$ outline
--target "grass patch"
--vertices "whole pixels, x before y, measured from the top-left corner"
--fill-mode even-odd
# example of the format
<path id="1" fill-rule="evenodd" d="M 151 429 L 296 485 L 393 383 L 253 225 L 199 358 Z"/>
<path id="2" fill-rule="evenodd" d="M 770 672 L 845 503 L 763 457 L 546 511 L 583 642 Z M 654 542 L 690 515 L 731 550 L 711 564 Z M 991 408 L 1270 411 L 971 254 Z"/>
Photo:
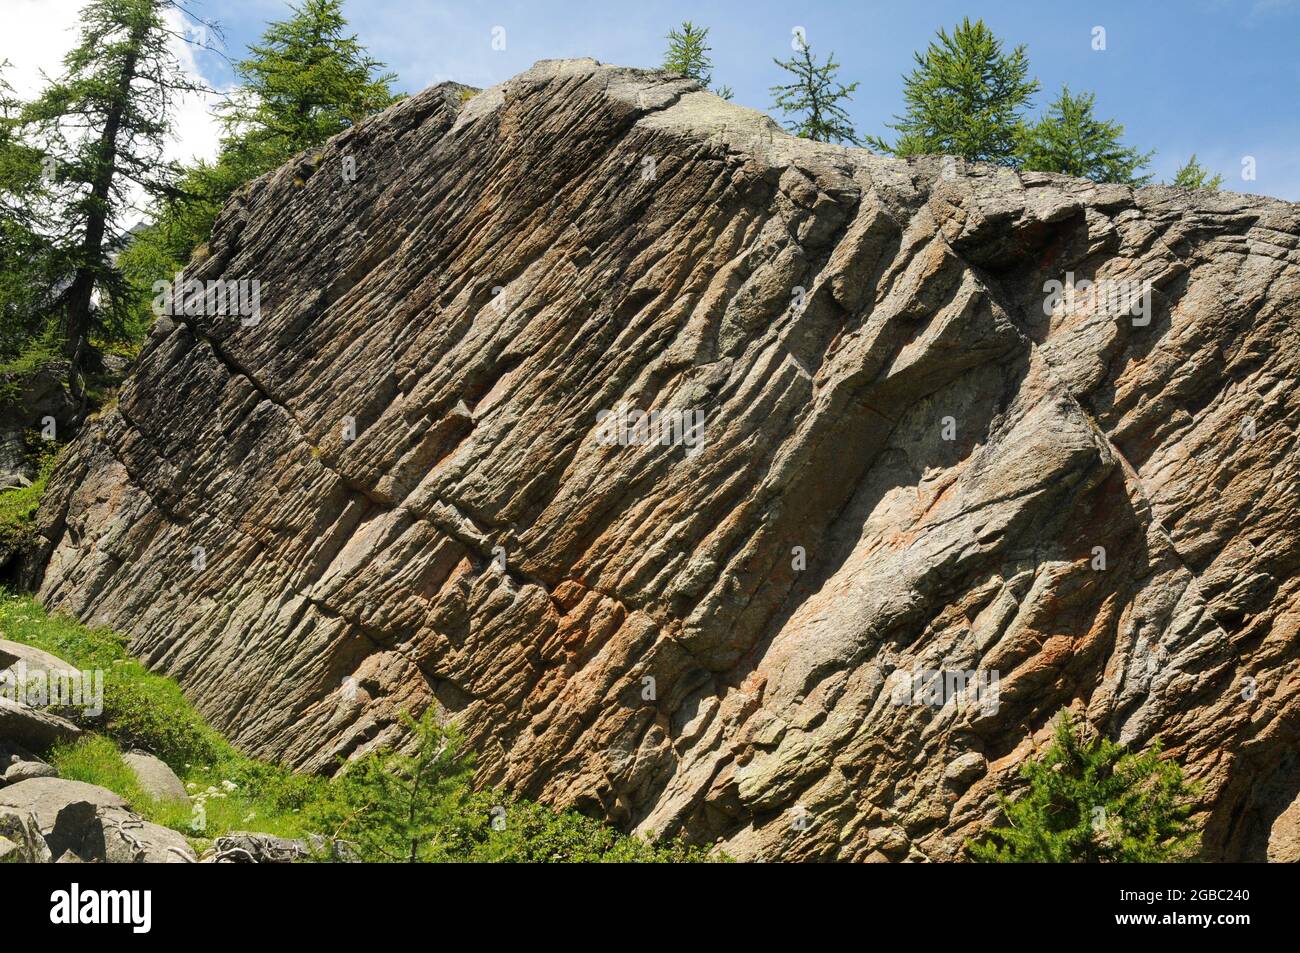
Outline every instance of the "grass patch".
<path id="1" fill-rule="evenodd" d="M 240 754 L 195 711 L 173 680 L 149 671 L 126 653 L 126 639 L 108 629 L 87 627 L 63 615 L 48 615 L 34 598 L 0 591 L 0 637 L 37 647 L 58 656 L 83 671 L 101 670 L 104 674 L 104 710 L 99 716 L 89 716 L 79 709 L 59 710 L 89 733 L 72 745 L 56 749 L 51 759 L 62 776 L 102 786 L 123 795 L 142 816 L 186 834 L 201 848 L 208 840 L 233 830 L 251 830 L 292 837 L 305 834 L 299 812 L 306 803 L 319 798 L 328 782 L 320 777 L 297 775 L 281 767 L 260 762 Z M 196 830 L 191 806 L 153 802 L 135 785 L 135 776 L 121 760 L 120 752 L 134 747 L 164 759 L 203 804 L 202 830 Z"/>
<path id="2" fill-rule="evenodd" d="M 50 476 L 58 459 L 59 448 L 54 445 L 47 445 L 38 451 L 36 477 L 30 485 L 0 491 L 0 555 L 7 559 L 27 545 L 32 535 L 34 520 Z"/>
<path id="3" fill-rule="evenodd" d="M 72 743 L 59 744 L 50 752 L 49 761 L 58 770 L 60 777 L 101 786 L 120 795 L 133 805 L 145 802 L 146 796 L 140 788 L 134 773 L 122 759 L 117 745 L 109 738 L 99 735 L 86 735 Z"/>

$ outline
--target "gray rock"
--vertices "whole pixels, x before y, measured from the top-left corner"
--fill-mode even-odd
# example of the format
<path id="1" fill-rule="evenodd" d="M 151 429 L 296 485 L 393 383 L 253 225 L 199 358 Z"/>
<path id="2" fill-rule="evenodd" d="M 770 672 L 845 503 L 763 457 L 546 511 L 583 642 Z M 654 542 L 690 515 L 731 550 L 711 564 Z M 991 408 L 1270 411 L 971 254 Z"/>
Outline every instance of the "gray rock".
<path id="1" fill-rule="evenodd" d="M 978 752 L 966 752 L 956 758 L 948 764 L 944 771 L 944 780 L 951 786 L 958 788 L 963 788 L 967 787 L 986 772 L 986 758 Z"/>
<path id="2" fill-rule="evenodd" d="M 5 771 L 3 777 L 4 784 L 9 785 L 30 779 L 58 777 L 58 772 L 54 767 L 42 761 L 21 761 L 10 764 Z"/>
<path id="3" fill-rule="evenodd" d="M 0 738 L 0 770 L 7 768 L 10 764 L 20 761 L 32 761 L 41 762 L 43 759 L 27 749 L 8 740 Z"/>
<path id="4" fill-rule="evenodd" d="M 63 717 L 16 702 L 0 696 L 0 738 L 34 751 L 44 752 L 57 742 L 74 740 L 81 735 L 81 729 Z"/>
<path id="5" fill-rule="evenodd" d="M 79 781 L 56 778 L 35 778 L 0 788 L 0 808 L 9 807 L 34 816 L 37 825 L 55 857 L 68 849 L 78 849 L 100 808 L 127 808 L 127 803 L 124 798 L 106 789 Z"/>
<path id="6" fill-rule="evenodd" d="M 317 834 L 309 834 L 306 843 L 309 855 L 342 863 L 360 863 L 361 859 L 353 843 L 341 838 L 327 838 L 323 835 Z"/>
<path id="7" fill-rule="evenodd" d="M 144 793 L 161 802 L 166 800 L 188 802 L 189 798 L 183 783 L 167 764 L 152 754 L 137 750 L 133 750 L 124 754 L 121 759 L 132 769 Z"/>
<path id="8" fill-rule="evenodd" d="M 105 807 L 98 810 L 94 819 L 87 826 L 76 852 L 84 861 L 111 863 L 196 863 L 197 857 L 185 837 L 180 833 L 145 820 L 125 808 Z"/>
<path id="9" fill-rule="evenodd" d="M 22 662 L 27 673 L 57 673 L 61 672 L 78 673 L 77 668 L 59 657 L 35 647 L 5 639 L 0 639 L 0 671 L 12 669 L 17 663 Z"/>
<path id="10" fill-rule="evenodd" d="M 85 862 L 131 863 L 193 862 L 196 858 L 183 835 L 145 820 L 130 811 L 125 800 L 107 789 L 76 781 L 54 778 L 40 778 L 25 781 L 0 789 L 0 810 L 7 806 L 30 815 L 53 855 L 63 860 L 68 852 Z"/>
<path id="11" fill-rule="evenodd" d="M 24 810 L 0 806 L 0 856 L 0 861 L 15 863 L 49 863 L 51 858 L 51 853 L 34 815 Z"/>

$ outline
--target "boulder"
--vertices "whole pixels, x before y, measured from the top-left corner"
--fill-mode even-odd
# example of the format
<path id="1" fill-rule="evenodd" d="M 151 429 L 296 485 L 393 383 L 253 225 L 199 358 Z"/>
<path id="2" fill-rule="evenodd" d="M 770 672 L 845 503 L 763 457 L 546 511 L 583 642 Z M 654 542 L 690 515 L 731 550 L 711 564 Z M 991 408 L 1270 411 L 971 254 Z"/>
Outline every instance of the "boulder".
<path id="1" fill-rule="evenodd" d="M 122 760 L 132 769 L 143 792 L 156 800 L 188 802 L 189 798 L 183 783 L 167 764 L 152 754 L 133 749 L 122 756 Z"/>
<path id="2" fill-rule="evenodd" d="M 315 772 L 408 736 L 400 714 L 438 704 L 457 718 L 482 782 L 750 859 L 948 861 L 991 823 L 1057 712 L 1071 705 L 1090 729 L 1138 750 L 1157 738 L 1202 786 L 1203 860 L 1262 859 L 1267 836 L 1240 823 L 1267 788 L 1285 787 L 1299 721 L 1300 487 L 1300 205 L 1257 195 L 1111 184 L 938 157 L 896 158 L 786 135 L 769 117 L 717 98 L 688 78 L 580 60 L 549 61 L 478 95 L 449 83 L 415 94 L 233 195 L 184 278 L 246 289 L 244 313 L 178 314 L 156 323 L 115 405 L 71 441 L 40 505 L 33 559 L 44 605 L 120 631 L 242 750 Z M 948 762 L 969 749 L 989 752 L 996 766 L 956 798 Z"/>
<path id="3" fill-rule="evenodd" d="M 0 806 L 0 862 L 21 863 L 48 863 L 51 859 L 51 852 L 43 836 L 36 818 L 31 812 L 11 807 Z"/>
<path id="4" fill-rule="evenodd" d="M 81 733 L 81 729 L 70 721 L 60 716 L 16 702 L 0 696 L 0 739 L 36 751 L 45 751 L 58 742 L 75 740 Z"/>
<path id="5" fill-rule="evenodd" d="M 127 808 L 127 800 L 107 789 L 83 782 L 58 778 L 34 778 L 0 788 L 0 808 L 9 807 L 33 815 L 39 829 L 56 857 L 66 850 L 78 848 L 101 808 Z"/>
<path id="6" fill-rule="evenodd" d="M 83 861 L 113 863 L 193 863 L 198 859 L 185 837 L 180 833 L 145 820 L 125 808 L 105 807 L 98 810 L 93 820 L 86 826 L 84 834 L 75 852 Z"/>
<path id="7" fill-rule="evenodd" d="M 27 673 L 78 673 L 78 669 L 70 663 L 46 651 L 29 645 L 0 638 L 0 671 L 10 670 L 19 662 L 23 663 Z"/>
<path id="8" fill-rule="evenodd" d="M 124 798 L 106 789 L 82 782 L 56 778 L 39 778 L 25 781 L 0 789 L 0 811 L 6 807 L 29 814 L 52 854 L 63 862 L 75 859 L 87 862 L 136 863 L 192 862 L 197 858 L 183 835 L 147 821 L 130 811 Z"/>
<path id="9" fill-rule="evenodd" d="M 10 785 L 30 779 L 58 777 L 58 772 L 54 767 L 42 761 L 15 761 L 8 766 L 3 775 L 3 784 Z"/>

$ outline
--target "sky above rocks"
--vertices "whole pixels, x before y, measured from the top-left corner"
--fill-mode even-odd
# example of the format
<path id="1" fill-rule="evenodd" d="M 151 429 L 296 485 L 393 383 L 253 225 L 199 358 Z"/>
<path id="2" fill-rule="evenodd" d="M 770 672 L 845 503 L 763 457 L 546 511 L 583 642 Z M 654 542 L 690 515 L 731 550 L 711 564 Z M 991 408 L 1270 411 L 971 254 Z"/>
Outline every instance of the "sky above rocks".
<path id="1" fill-rule="evenodd" d="M 886 134 L 885 122 L 902 109 L 901 74 L 911 68 L 913 51 L 924 47 L 940 27 L 950 27 L 966 15 L 983 18 L 1008 44 L 1027 44 L 1033 71 L 1044 87 L 1036 102 L 1041 109 L 1067 81 L 1074 90 L 1096 91 L 1098 113 L 1125 123 L 1130 144 L 1157 151 L 1151 167 L 1158 181 L 1167 181 L 1190 154 L 1224 177 L 1226 189 L 1300 199 L 1300 0 L 1186 0 L 1140 3 L 1101 0 L 1079 5 L 1032 0 L 899 2 L 876 0 L 798 3 L 750 0 L 705 3 L 676 0 L 646 4 L 544 0 L 463 3 L 439 0 L 350 0 L 346 11 L 361 40 L 399 76 L 399 87 L 412 92 L 448 78 L 476 86 L 494 85 L 525 69 L 538 59 L 583 56 L 630 66 L 658 66 L 668 29 L 686 18 L 709 28 L 716 82 L 731 86 L 739 104 L 771 112 L 770 86 L 782 78 L 772 59 L 790 55 L 793 28 L 803 27 L 815 54 L 835 53 L 844 80 L 861 82 L 849 110 L 859 133 Z M 10 80 L 25 95 L 39 87 L 39 70 L 54 74 L 73 39 L 79 0 L 1 0 L 0 58 L 13 62 Z M 235 59 L 287 5 L 281 0 L 188 0 L 193 10 L 222 23 L 225 54 Z M 214 155 L 217 138 L 208 100 L 192 99 L 179 109 L 174 154 L 180 158 Z M 183 52 L 189 67 L 218 89 L 228 89 L 234 78 L 228 62 L 221 54 Z M 1241 178 L 1244 158 L 1254 157 L 1255 180 Z M 1096 27 L 1104 28 L 1105 49 L 1096 49 Z"/>

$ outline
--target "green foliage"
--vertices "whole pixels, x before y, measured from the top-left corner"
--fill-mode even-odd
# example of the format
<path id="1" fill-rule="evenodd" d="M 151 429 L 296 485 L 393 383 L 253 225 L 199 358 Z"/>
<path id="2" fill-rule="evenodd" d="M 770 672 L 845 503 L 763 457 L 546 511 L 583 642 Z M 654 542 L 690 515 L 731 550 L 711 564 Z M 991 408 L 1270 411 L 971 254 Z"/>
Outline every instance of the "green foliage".
<path id="1" fill-rule="evenodd" d="M 817 65 L 806 42 L 800 42 L 797 56 L 785 61 L 774 59 L 776 64 L 794 76 L 794 82 L 771 87 L 777 109 L 797 119 L 787 127 L 794 135 L 823 142 L 848 142 L 858 146 L 862 144 L 851 124 L 847 113 L 839 103 L 849 99 L 859 84 L 854 82 L 846 86 L 837 82 L 839 66 L 831 53 L 822 65 Z"/>
<path id="2" fill-rule="evenodd" d="M 1087 742 L 1066 710 L 1057 721 L 1054 740 L 1043 757 L 1026 763 L 1020 771 L 1029 788 L 1017 801 L 1002 798 L 1002 809 L 1009 826 L 990 829 L 984 842 L 968 846 L 971 856 L 979 862 L 1167 862 L 1188 859 L 1195 851 L 1200 837 L 1189 818 L 1198 789 L 1184 780 L 1180 766 L 1162 756 L 1158 738 L 1145 752 L 1135 754 L 1103 737 Z"/>
<path id="3" fill-rule="evenodd" d="M 242 766 L 247 760 L 233 753 L 218 766 L 186 764 L 177 769 L 191 793 L 191 802 L 157 801 L 143 791 L 133 770 L 123 761 L 119 745 L 109 736 L 88 733 L 75 741 L 56 746 L 48 758 L 61 777 L 101 786 L 124 797 L 135 812 L 152 821 L 188 835 L 200 851 L 214 839 L 232 831 L 258 831 L 285 837 L 299 837 L 307 834 L 299 806 L 323 793 L 329 783 L 320 777 L 295 775 L 283 770 L 258 764 L 256 783 L 237 781 L 250 772 Z M 194 811 L 195 803 L 202 804 L 202 813 Z"/>
<path id="4" fill-rule="evenodd" d="M 384 750 L 367 755 L 347 765 L 338 778 L 336 796 L 312 815 L 329 838 L 343 838 L 353 845 L 361 860 L 368 862 L 427 862 L 453 859 L 455 844 L 465 836 L 460 831 L 473 770 L 472 757 L 463 752 L 463 742 L 456 730 L 438 725 L 436 709 L 431 705 L 418 722 L 403 714 L 403 721 L 414 738 L 414 750 L 409 753 L 397 750 Z"/>
<path id="5" fill-rule="evenodd" d="M 0 492 L 0 563 L 8 562 L 34 542 L 35 516 L 49 478 L 57 460 L 59 449 L 58 445 L 38 440 L 35 443 L 36 449 L 29 451 L 35 459 L 38 474 L 29 486 L 13 487 Z"/>
<path id="6" fill-rule="evenodd" d="M 36 373 L 48 365 L 61 359 L 60 346 L 60 338 L 57 327 L 53 322 L 47 322 L 42 330 L 26 336 L 15 356 L 0 365 L 0 377 L 4 377 L 7 383 L 17 384 L 21 378 Z"/>
<path id="7" fill-rule="evenodd" d="M 1096 182 L 1113 182 L 1141 185 L 1149 181 L 1151 176 L 1138 176 L 1138 171 L 1149 162 L 1153 153 L 1143 153 L 1120 144 L 1125 128 L 1115 121 L 1097 119 L 1094 114 L 1095 95 L 1090 93 L 1074 95 L 1066 85 L 1045 116 L 1024 130 L 1021 146 L 1022 167 L 1027 170 L 1057 172 L 1089 179 Z"/>
<path id="8" fill-rule="evenodd" d="M 1185 165 L 1178 170 L 1172 183 L 1176 187 L 1192 189 L 1201 189 L 1218 190 L 1222 185 L 1224 178 L 1220 173 L 1211 175 L 1209 171 L 1198 163 L 1196 155 L 1194 153 Z"/>
<path id="9" fill-rule="evenodd" d="M 894 145 L 874 136 L 868 142 L 872 148 L 896 155 L 947 154 L 1009 166 L 1016 163 L 1024 113 L 1039 85 L 1028 77 L 1029 65 L 1024 45 L 1005 54 L 1001 42 L 982 21 L 966 18 L 950 34 L 942 29 L 924 53 L 915 53 L 916 68 L 904 78 L 905 114 L 888 125 L 900 134 Z"/>
<path id="10" fill-rule="evenodd" d="M 329 798 L 311 807 L 310 822 L 317 831 L 348 841 L 363 861 L 381 862 L 697 862 L 710 859 L 707 851 L 675 842 L 656 844 L 622 834 L 606 825 L 573 812 L 558 812 L 534 803 L 510 799 L 497 791 L 472 791 L 473 761 L 455 727 L 440 724 L 436 709 L 430 707 L 418 721 L 402 716 L 414 744 L 409 752 L 383 749 L 347 764 L 332 786 Z"/>
<path id="11" fill-rule="evenodd" d="M 10 359 L 20 352 L 29 338 L 40 331 L 45 311 L 49 308 L 53 280 L 49 272 L 53 266 L 52 251 L 42 233 L 47 224 L 44 207 L 47 192 L 42 178 L 41 153 L 22 139 L 20 119 L 23 105 L 14 95 L 3 74 L 9 62 L 0 60 L 0 360 Z"/>
<path id="12" fill-rule="evenodd" d="M 48 616 L 34 598 L 3 595 L 0 599 L 0 629 L 6 637 L 44 649 L 83 670 L 104 670 L 104 712 L 94 717 L 79 709 L 70 709 L 62 713 L 86 729 L 104 733 L 126 746 L 152 751 L 175 768 L 186 763 L 212 763 L 228 755 L 231 749 L 194 711 L 174 681 L 151 672 L 126 654 L 125 641 L 107 629 L 89 629 L 63 616 Z"/>
<path id="13" fill-rule="evenodd" d="M 573 811 L 558 812 L 533 802 L 511 799 L 496 790 L 474 793 L 467 803 L 465 829 L 469 836 L 461 851 L 464 859 L 476 862 L 547 863 L 696 863 L 729 860 L 725 855 L 710 853 L 707 848 L 686 845 L 680 841 L 653 842 L 636 836 L 627 836 L 604 824 Z"/>
<path id="14" fill-rule="evenodd" d="M 207 90 L 186 75 L 169 46 L 174 33 L 164 17 L 180 9 L 175 0 L 92 0 L 82 8 L 80 38 L 65 58 L 63 74 L 22 110 L 23 126 L 55 163 L 51 233 L 63 279 L 58 303 L 67 353 L 76 372 L 92 336 L 118 340 L 125 335 L 126 287 L 112 259 L 122 243 L 121 222 L 134 186 L 154 194 L 167 193 L 178 170 L 162 158 L 171 127 L 171 114 L 176 95 Z"/>
<path id="15" fill-rule="evenodd" d="M 49 759 L 62 778 L 98 785 L 124 797 L 133 805 L 142 805 L 146 798 L 132 769 L 122 760 L 119 748 L 110 738 L 100 735 L 86 735 L 73 742 L 66 742 L 58 745 L 51 751 Z"/>
<path id="16" fill-rule="evenodd" d="M 712 81 L 712 61 L 708 55 L 711 50 L 706 41 L 709 31 L 708 27 L 697 27 L 690 21 L 684 21 L 679 29 L 671 29 L 666 37 L 669 43 L 662 66 L 663 70 L 693 79 L 706 88 Z M 720 86 L 713 91 L 723 99 L 730 100 L 733 94 L 729 86 Z"/>
<path id="17" fill-rule="evenodd" d="M 706 42 L 709 29 L 697 27 L 689 21 L 684 21 L 679 29 L 671 29 L 667 35 L 669 45 L 662 65 L 663 70 L 693 79 L 706 87 L 712 80 L 712 65 L 708 54 L 711 49 Z"/>
<path id="18" fill-rule="evenodd" d="M 320 144 L 333 135 L 392 104 L 397 98 L 389 88 L 396 75 L 378 72 L 384 65 L 368 55 L 355 35 L 347 35 L 340 0 L 305 0 L 288 20 L 270 23 L 260 43 L 251 47 L 249 56 L 235 65 L 241 85 L 221 110 L 226 135 L 223 151 L 233 153 L 228 160 L 243 168 L 273 169 L 291 155 Z"/>

